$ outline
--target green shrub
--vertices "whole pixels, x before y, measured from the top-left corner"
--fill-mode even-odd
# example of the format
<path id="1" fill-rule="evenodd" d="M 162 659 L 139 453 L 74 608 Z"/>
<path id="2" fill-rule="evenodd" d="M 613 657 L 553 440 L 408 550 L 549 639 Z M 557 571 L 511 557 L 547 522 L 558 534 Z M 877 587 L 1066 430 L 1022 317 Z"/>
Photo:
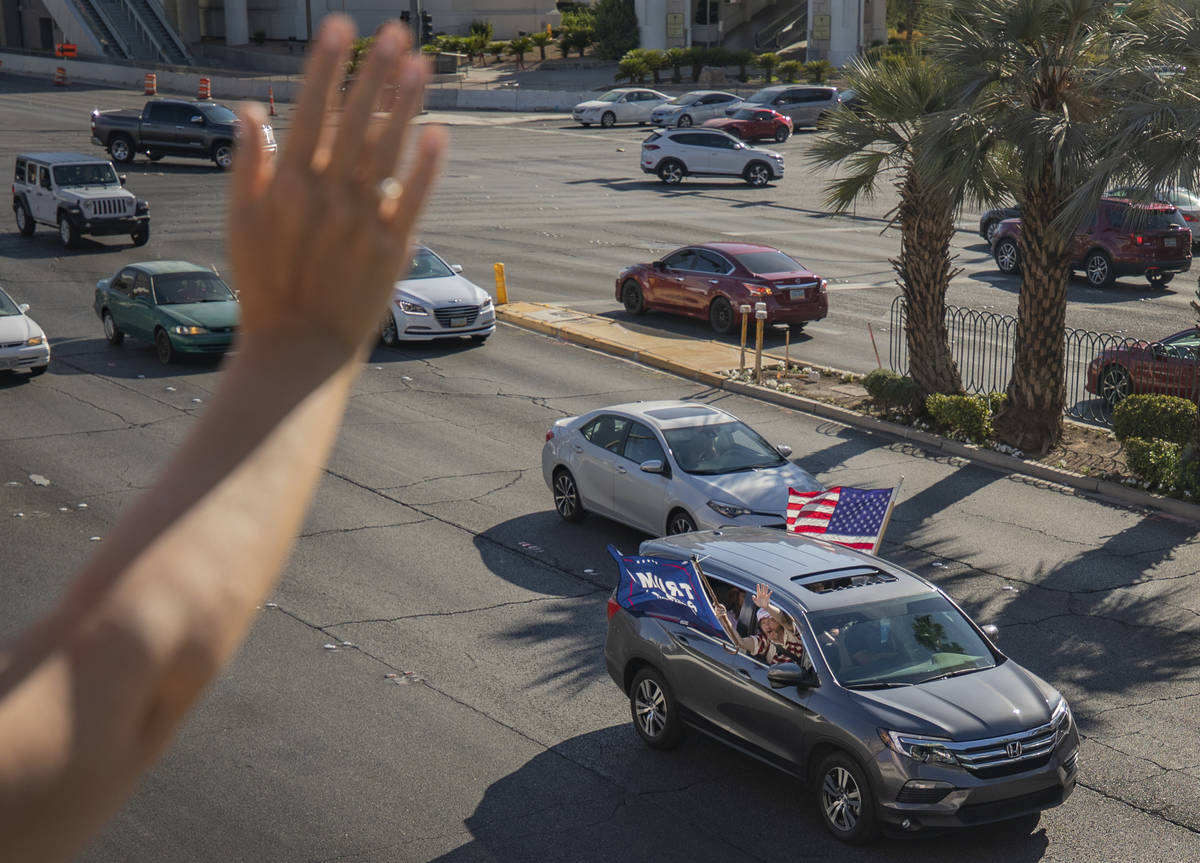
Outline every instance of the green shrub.
<path id="1" fill-rule="evenodd" d="M 1113 431 L 1118 440 L 1124 441 L 1134 437 L 1146 440 L 1159 439 L 1182 445 L 1188 443 L 1195 435 L 1197 420 L 1197 408 L 1195 403 L 1181 397 L 1161 395 L 1131 395 L 1120 401 L 1113 410 Z"/>
<path id="2" fill-rule="evenodd" d="M 1200 502 L 1200 452 L 1197 452 L 1197 444 L 1192 444 L 1182 449 L 1180 461 L 1174 482 L 1177 488 L 1185 498 L 1189 497 L 1195 502 Z"/>
<path id="3" fill-rule="evenodd" d="M 862 384 L 877 407 L 885 411 L 896 409 L 909 413 L 915 412 L 920 403 L 919 392 L 911 378 L 899 374 L 889 369 L 876 369 L 867 374 L 862 380 Z"/>
<path id="4" fill-rule="evenodd" d="M 629 51 L 639 46 L 640 36 L 637 14 L 634 8 L 633 0 L 598 0 L 593 7 L 595 17 L 594 30 L 597 56 L 603 59 L 620 59 Z"/>
<path id="5" fill-rule="evenodd" d="M 830 74 L 834 71 L 835 67 L 827 60 L 822 59 L 805 62 L 802 67 L 809 83 L 818 84 L 823 83 Z"/>
<path id="6" fill-rule="evenodd" d="M 777 71 L 784 83 L 792 84 L 796 82 L 802 70 L 802 62 L 795 60 L 789 60 L 779 63 Z"/>
<path id="7" fill-rule="evenodd" d="M 1140 479 L 1149 483 L 1153 487 L 1168 487 L 1175 485 L 1180 473 L 1181 444 L 1159 439 L 1144 439 L 1136 436 L 1125 439 L 1126 461 L 1131 471 Z"/>
<path id="8" fill-rule="evenodd" d="M 493 25 L 490 21 L 481 19 L 475 19 L 470 22 L 468 30 L 469 35 L 475 36 L 476 35 L 484 37 L 486 41 L 492 41 L 494 33 Z"/>
<path id="9" fill-rule="evenodd" d="M 926 409 L 933 418 L 957 437 L 966 438 L 976 443 L 982 443 L 992 436 L 992 410 L 989 397 L 980 395 L 948 395 L 935 393 L 928 396 L 926 403 Z"/>

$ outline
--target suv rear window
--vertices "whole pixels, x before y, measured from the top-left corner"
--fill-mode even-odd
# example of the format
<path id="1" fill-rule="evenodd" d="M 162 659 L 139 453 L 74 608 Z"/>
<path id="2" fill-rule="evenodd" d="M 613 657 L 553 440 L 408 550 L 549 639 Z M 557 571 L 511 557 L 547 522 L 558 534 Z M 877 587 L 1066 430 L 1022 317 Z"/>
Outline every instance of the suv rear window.
<path id="1" fill-rule="evenodd" d="M 25 160 L 18 159 L 16 162 L 14 174 L 14 181 L 23 184 L 25 181 L 26 175 Z"/>
<path id="2" fill-rule="evenodd" d="M 644 144 L 652 142 L 662 137 L 661 133 L 656 131 L 650 134 L 643 142 Z"/>
<path id="3" fill-rule="evenodd" d="M 1152 230 L 1164 230 L 1176 227 L 1187 228 L 1187 223 L 1177 209 L 1164 209 L 1129 206 L 1125 206 L 1111 216 L 1114 227 L 1145 231 Z"/>

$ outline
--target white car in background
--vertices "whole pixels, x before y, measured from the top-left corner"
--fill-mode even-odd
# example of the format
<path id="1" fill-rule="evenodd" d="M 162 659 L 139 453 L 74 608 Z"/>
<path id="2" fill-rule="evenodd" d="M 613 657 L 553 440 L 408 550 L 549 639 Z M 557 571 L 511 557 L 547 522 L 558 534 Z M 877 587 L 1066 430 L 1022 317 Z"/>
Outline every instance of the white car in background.
<path id="1" fill-rule="evenodd" d="M 741 97 L 731 93 L 720 91 L 700 90 L 687 93 L 655 109 L 651 116 L 651 123 L 660 126 L 688 127 L 701 124 L 708 119 L 725 118 L 727 110 L 736 108 L 742 101 Z"/>
<path id="2" fill-rule="evenodd" d="M 658 91 L 645 88 L 618 88 L 609 91 L 596 99 L 583 102 L 575 106 L 572 115 L 575 121 L 586 127 L 596 123 L 605 128 L 613 127 L 617 123 L 635 123 L 643 124 L 650 122 L 652 113 L 656 108 L 670 100 L 669 96 Z"/>
<path id="3" fill-rule="evenodd" d="M 427 247 L 417 245 L 413 250 L 410 270 L 404 279 L 396 283 L 391 304 L 380 328 L 380 340 L 390 347 L 404 341 L 429 341 L 437 339 L 469 337 L 475 343 L 482 343 L 495 332 L 495 309 L 491 295 L 460 275 L 462 266 L 449 264 Z"/>
<path id="4" fill-rule="evenodd" d="M 0 287 L 0 370 L 28 369 L 32 375 L 40 375 L 47 370 L 50 359 L 50 348 L 44 332 L 38 324 L 26 314 L 29 308 L 29 304 L 18 304 Z"/>
<path id="5" fill-rule="evenodd" d="M 680 183 L 685 176 L 727 176 L 740 177 L 753 186 L 764 186 L 773 180 L 782 178 L 784 171 L 783 155 L 775 151 L 749 146 L 726 132 L 708 128 L 659 129 L 643 141 L 640 166 L 644 173 L 656 174 L 664 184 L 673 185 Z"/>

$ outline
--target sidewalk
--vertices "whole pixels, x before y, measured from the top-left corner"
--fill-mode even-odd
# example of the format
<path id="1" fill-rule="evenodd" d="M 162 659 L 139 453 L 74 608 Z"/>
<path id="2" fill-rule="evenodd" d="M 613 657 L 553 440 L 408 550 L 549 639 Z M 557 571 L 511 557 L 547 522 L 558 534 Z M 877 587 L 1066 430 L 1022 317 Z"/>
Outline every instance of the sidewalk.
<path id="1" fill-rule="evenodd" d="M 714 340 L 704 340 L 657 332 L 648 327 L 541 303 L 514 302 L 496 306 L 498 319 L 509 324 L 646 365 L 713 387 L 760 399 L 828 419 L 865 432 L 908 442 L 933 452 L 962 459 L 1003 473 L 1024 475 L 1080 491 L 1121 506 L 1153 510 L 1183 520 L 1200 523 L 1200 505 L 1154 495 L 1121 484 L 1060 469 L 1041 462 L 1012 457 L 989 449 L 951 440 L 911 427 L 892 423 L 839 406 L 730 379 L 729 371 L 739 369 L 741 348 Z M 763 366 L 784 362 L 782 354 L 764 352 Z M 753 348 L 747 349 L 747 365 L 753 368 Z"/>

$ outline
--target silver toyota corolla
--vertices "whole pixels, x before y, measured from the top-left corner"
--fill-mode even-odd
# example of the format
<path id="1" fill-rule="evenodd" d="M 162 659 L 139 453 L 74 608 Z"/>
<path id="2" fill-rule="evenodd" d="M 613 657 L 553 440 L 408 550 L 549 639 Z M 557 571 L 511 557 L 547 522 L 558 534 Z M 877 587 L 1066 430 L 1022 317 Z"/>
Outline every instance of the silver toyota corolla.
<path id="1" fill-rule="evenodd" d="M 592 511 L 653 535 L 674 534 L 729 525 L 785 526 L 789 487 L 805 492 L 823 488 L 811 474 L 788 461 L 790 446 L 773 446 L 730 413 L 701 403 L 678 401 L 654 401 L 615 405 L 557 421 L 548 432 L 542 454 L 543 474 L 560 516 L 571 522 Z"/>
<path id="2" fill-rule="evenodd" d="M 679 743 L 684 725 L 710 735 L 795 776 L 811 787 L 820 816 L 834 836 L 851 844 L 872 840 L 884 826 L 908 832 L 1023 818 L 1063 803 L 1076 784 L 1079 738 L 1069 706 L 1059 691 L 997 650 L 994 627 L 980 628 L 934 584 L 877 557 L 793 534 L 757 528 L 727 528 L 642 542 L 639 555 L 674 561 L 698 560 L 716 597 L 725 604 L 752 597 L 758 582 L 772 588 L 771 604 L 792 622 L 804 645 L 798 660 L 769 665 L 733 645 L 730 638 L 690 624 L 687 617 L 626 608 L 624 580 L 608 602 L 607 672 L 629 698 L 635 730 L 650 747 L 669 748 Z M 751 636 L 752 617 L 744 624 L 739 617 L 737 636 Z"/>

